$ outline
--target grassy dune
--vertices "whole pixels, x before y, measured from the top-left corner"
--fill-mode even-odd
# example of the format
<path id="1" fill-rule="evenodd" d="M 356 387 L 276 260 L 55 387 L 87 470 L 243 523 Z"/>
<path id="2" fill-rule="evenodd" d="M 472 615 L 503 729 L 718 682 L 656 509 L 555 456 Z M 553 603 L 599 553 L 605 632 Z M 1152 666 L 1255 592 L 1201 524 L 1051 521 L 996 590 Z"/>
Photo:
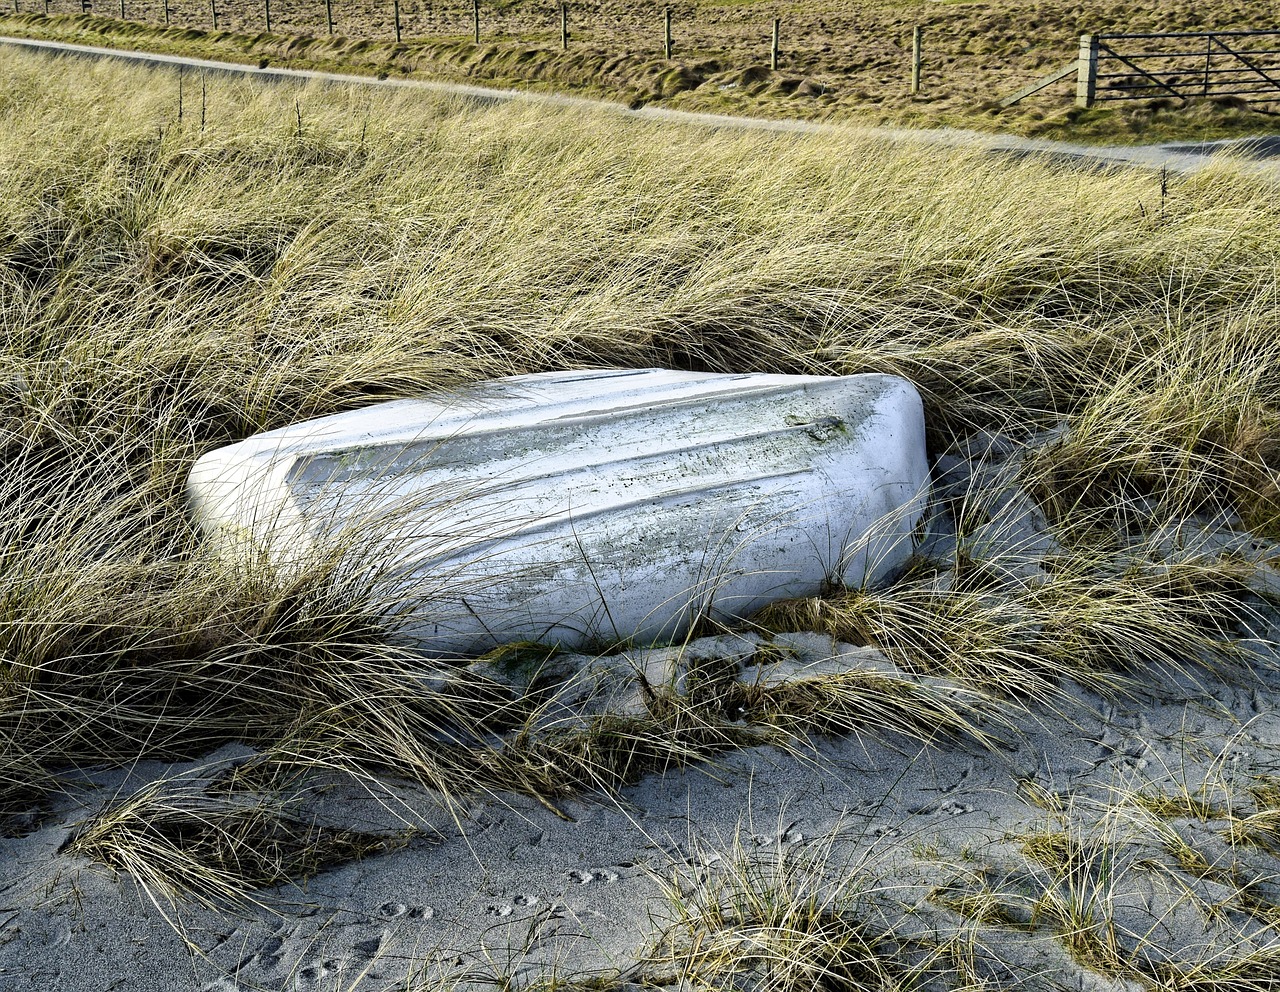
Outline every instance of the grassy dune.
<path id="1" fill-rule="evenodd" d="M 1151 172 L 1097 172 L 884 141 L 853 130 L 800 138 L 646 124 L 518 106 L 478 107 L 418 95 L 216 82 L 179 91 L 174 75 L 3 54 L 0 64 L 0 451 L 0 810 L 13 831 L 39 818 L 40 798 L 68 766 L 200 753 L 235 738 L 264 752 L 249 774 L 265 789 L 312 765 L 407 778 L 444 792 L 515 788 L 550 800 L 574 790 L 615 787 L 640 773 L 746 742 L 791 740 L 816 729 L 967 733 L 965 709 L 938 697 L 887 698 L 875 682 L 762 699 L 751 724 L 727 723 L 673 702 L 660 720 L 598 720 L 573 734 L 539 735 L 538 714 L 495 702 L 456 660 L 423 661 L 399 640 L 387 612 L 330 560 L 287 585 L 213 561 L 183 513 L 182 482 L 198 454 L 251 433 L 370 402 L 512 373 L 608 365 L 835 374 L 888 371 L 909 377 L 926 396 L 930 450 L 942 476 L 964 451 L 1000 441 L 1028 445 L 1011 478 L 1046 516 L 1059 549 L 1038 582 L 1011 582 L 989 537 L 993 493 L 975 486 L 952 501 L 959 548 L 949 559 L 921 558 L 892 586 L 779 605 L 757 620 L 766 629 L 818 629 L 879 646 L 912 672 L 941 675 L 996 707 L 1053 700 L 1073 680 L 1114 692 L 1130 673 L 1204 663 L 1225 672 L 1247 659 L 1241 641 L 1269 594 L 1250 590 L 1243 561 L 1168 552 L 1168 533 L 1212 518 L 1264 540 L 1280 540 L 1280 281 L 1275 190 L 1226 165 L 1166 184 Z M 144 794 L 81 837 L 85 852 L 183 889 L 234 893 L 376 847 L 376 839 L 311 837 L 304 825 L 206 796 L 185 813 Z M 158 841 L 138 825 L 178 822 Z M 434 691 L 423 670 L 453 683 L 451 692 Z"/>

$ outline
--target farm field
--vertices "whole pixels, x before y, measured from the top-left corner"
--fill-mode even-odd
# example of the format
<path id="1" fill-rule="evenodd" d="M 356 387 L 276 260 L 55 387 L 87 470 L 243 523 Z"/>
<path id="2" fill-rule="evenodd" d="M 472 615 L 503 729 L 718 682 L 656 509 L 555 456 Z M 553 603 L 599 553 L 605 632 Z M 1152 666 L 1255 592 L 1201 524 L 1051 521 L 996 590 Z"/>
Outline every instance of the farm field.
<path id="1" fill-rule="evenodd" d="M 760 133 L 515 103 L 487 105 L 417 92 L 201 78 L 0 50 L 0 988 L 24 990 L 459 989 L 1094 989 L 1233 992 L 1271 989 L 1280 955 L 1280 269 L 1275 186 L 1226 158 L 1191 174 L 1075 167 L 1035 156 L 995 156 L 844 126 L 812 134 Z M 509 374 L 561 369 L 648 366 L 722 372 L 896 373 L 924 397 L 933 489 L 931 534 L 891 582 L 788 602 L 676 646 L 604 645 L 593 655 L 522 643 L 479 659 L 423 657 L 359 580 L 362 544 L 338 544 L 299 577 L 223 561 L 193 529 L 183 495 L 188 469 L 206 450 L 299 420 Z"/>
<path id="2" fill-rule="evenodd" d="M 474 44 L 471 3 L 455 1 L 399 4 L 402 43 L 395 42 L 395 0 L 272 0 L 270 33 L 262 0 L 171 0 L 166 29 L 164 0 L 125 0 L 123 22 L 115 5 L 99 3 L 89 15 L 67 0 L 50 0 L 48 16 L 21 3 L 0 19 L 4 33 L 286 65 L 585 92 L 630 103 L 756 115 L 975 127 L 1049 136 L 1146 141 L 1214 137 L 1273 130 L 1279 103 L 1251 109 L 1228 98 L 1183 104 L 1173 99 L 1109 105 L 1082 112 L 1073 107 L 1073 82 L 1067 79 L 1012 109 L 999 110 L 994 102 L 1077 57 L 1079 35 L 1107 31 L 1266 30 L 1280 28 L 1280 7 L 1269 1 L 1204 4 L 1165 0 L 1138 7 L 1112 2 L 938 3 L 934 2 L 698 3 L 671 4 L 673 56 L 663 58 L 663 3 L 576 3 L 568 6 L 569 48 L 561 50 L 559 5 L 545 0 L 480 4 L 481 44 Z M 919 24 L 925 33 L 920 94 L 909 94 L 912 29 Z M 779 69 L 771 70 L 769 60 L 772 19 L 781 19 Z"/>

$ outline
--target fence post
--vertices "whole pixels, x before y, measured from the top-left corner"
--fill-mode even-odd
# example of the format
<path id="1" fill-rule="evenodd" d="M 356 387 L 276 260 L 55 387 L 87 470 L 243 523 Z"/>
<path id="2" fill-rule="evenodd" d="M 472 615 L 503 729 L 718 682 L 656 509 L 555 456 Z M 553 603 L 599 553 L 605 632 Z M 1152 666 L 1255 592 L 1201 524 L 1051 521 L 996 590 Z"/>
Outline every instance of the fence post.
<path id="1" fill-rule="evenodd" d="M 393 9 L 395 32 L 395 37 L 398 44 L 401 40 L 402 34 L 400 15 L 400 9 L 399 0 L 393 0 Z"/>
<path id="2" fill-rule="evenodd" d="M 218 14 L 216 0 L 210 0 L 213 30 L 217 30 L 219 25 L 218 18 Z"/>
<path id="3" fill-rule="evenodd" d="M 1080 36 L 1078 60 L 1076 106 L 1088 109 L 1095 103 L 1097 80 L 1097 67 L 1099 51 L 1099 39 L 1095 36 L 1087 34 Z"/>
<path id="4" fill-rule="evenodd" d="M 170 13 L 169 0 L 164 0 L 163 6 L 164 10 L 165 27 L 170 27 Z"/>
<path id="5" fill-rule="evenodd" d="M 478 46 L 481 41 L 480 16 L 480 5 L 479 0 L 473 0 L 472 8 L 473 18 L 473 29 L 474 43 Z"/>
<path id="6" fill-rule="evenodd" d="M 327 28 L 328 33 L 331 37 L 334 33 L 335 26 L 333 18 L 332 7 L 332 0 L 325 0 Z"/>
<path id="7" fill-rule="evenodd" d="M 120 17 L 121 21 L 126 20 L 125 0 L 120 0 Z M 15 13 L 17 10 L 17 0 L 15 0 Z"/>
<path id="8" fill-rule="evenodd" d="M 672 18 L 670 6 L 665 6 L 663 18 L 664 24 L 664 58 L 669 61 L 672 57 Z"/>
<path id="9" fill-rule="evenodd" d="M 910 94 L 914 96 L 920 92 L 921 84 L 922 49 L 922 27 L 917 25 L 913 27 L 912 42 L 912 56 L 910 86 Z"/>
<path id="10" fill-rule="evenodd" d="M 1203 91 L 1202 95 L 1207 98 L 1210 88 L 1211 62 L 1213 51 L 1214 36 L 1210 33 L 1206 39 L 1206 56 L 1204 74 Z"/>
<path id="11" fill-rule="evenodd" d="M 780 18 L 774 17 L 772 25 L 771 56 L 770 65 L 772 70 L 776 71 L 779 65 L 780 47 Z"/>
<path id="12" fill-rule="evenodd" d="M 271 33 L 271 21 L 270 0 L 264 0 L 265 29 L 267 33 Z"/>
<path id="13" fill-rule="evenodd" d="M 560 7 L 560 27 L 562 50 L 567 51 L 569 38 L 568 27 L 567 8 L 567 4 L 561 2 Z"/>

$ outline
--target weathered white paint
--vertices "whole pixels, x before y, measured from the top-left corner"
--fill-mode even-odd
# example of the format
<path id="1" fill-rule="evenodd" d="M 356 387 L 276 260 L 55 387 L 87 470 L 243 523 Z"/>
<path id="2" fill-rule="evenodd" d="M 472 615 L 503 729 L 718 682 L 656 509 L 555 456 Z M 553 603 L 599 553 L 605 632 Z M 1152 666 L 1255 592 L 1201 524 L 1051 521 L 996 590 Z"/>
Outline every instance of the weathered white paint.
<path id="1" fill-rule="evenodd" d="M 633 639 L 646 642 L 679 636 L 701 613 L 723 618 L 745 615 L 778 598 L 814 593 L 826 583 L 862 584 L 885 575 L 908 555 L 928 477 L 921 400 L 909 382 L 893 376 L 716 375 L 655 370 L 608 370 L 513 377 L 413 400 L 388 402 L 254 436 L 201 457 L 189 476 L 189 498 L 200 526 L 235 551 L 289 570 L 349 540 L 348 561 L 399 610 L 406 629 L 432 652 L 473 653 L 520 638 L 577 645 Z"/>

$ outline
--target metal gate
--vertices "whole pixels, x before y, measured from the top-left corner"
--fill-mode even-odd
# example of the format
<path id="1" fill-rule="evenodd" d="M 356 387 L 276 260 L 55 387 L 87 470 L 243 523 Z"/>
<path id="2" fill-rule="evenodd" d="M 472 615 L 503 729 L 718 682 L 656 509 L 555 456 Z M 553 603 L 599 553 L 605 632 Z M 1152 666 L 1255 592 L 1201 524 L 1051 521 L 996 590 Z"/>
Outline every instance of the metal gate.
<path id="1" fill-rule="evenodd" d="M 1232 97 L 1251 103 L 1280 102 L 1280 30 L 1274 31 L 1240 31 L 1087 35 L 1081 36 L 1077 80 L 1077 103 L 1085 108 L 1102 101 L 1170 98 L 1182 99 Z"/>

